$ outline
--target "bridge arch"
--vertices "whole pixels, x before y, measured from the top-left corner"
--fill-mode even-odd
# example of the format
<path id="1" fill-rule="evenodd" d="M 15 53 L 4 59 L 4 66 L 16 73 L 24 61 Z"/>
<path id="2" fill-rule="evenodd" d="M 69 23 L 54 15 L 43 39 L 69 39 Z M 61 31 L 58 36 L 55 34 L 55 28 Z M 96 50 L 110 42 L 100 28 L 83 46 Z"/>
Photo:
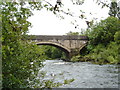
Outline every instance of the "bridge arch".
<path id="1" fill-rule="evenodd" d="M 70 50 L 62 45 L 57 43 L 51 42 L 38 42 L 35 44 L 40 45 L 48 45 L 56 47 L 60 49 L 66 53 L 67 54 L 71 53 L 70 52 Z"/>
<path id="2" fill-rule="evenodd" d="M 65 52 L 66 56 L 66 58 L 70 59 L 68 61 L 74 56 L 80 54 L 80 50 L 85 46 L 86 46 L 86 45 L 88 41 L 88 37 L 87 36 L 73 35 L 32 35 L 33 38 L 30 39 L 31 41 L 38 45 L 50 45 L 58 48 Z"/>

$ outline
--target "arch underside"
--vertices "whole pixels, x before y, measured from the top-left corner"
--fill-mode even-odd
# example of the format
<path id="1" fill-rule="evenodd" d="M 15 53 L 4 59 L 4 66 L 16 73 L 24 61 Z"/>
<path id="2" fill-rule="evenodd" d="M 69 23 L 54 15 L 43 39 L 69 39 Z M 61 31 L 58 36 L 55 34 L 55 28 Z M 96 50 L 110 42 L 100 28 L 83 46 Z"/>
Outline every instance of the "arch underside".
<path id="1" fill-rule="evenodd" d="M 66 54 L 70 53 L 70 50 L 62 45 L 57 43 L 49 42 L 38 42 L 37 45 L 48 45 L 56 47 L 60 49 L 66 53 Z"/>

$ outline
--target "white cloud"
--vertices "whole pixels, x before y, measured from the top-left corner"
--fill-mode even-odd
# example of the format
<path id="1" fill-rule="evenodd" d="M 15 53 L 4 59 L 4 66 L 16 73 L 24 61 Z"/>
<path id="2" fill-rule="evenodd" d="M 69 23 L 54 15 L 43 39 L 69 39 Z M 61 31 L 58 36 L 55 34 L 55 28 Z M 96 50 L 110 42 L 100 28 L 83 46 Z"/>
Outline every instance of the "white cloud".
<path id="1" fill-rule="evenodd" d="M 68 16 L 65 15 L 65 19 L 61 20 L 59 19 L 61 18 L 56 17 L 52 12 L 48 11 L 47 11 L 44 9 L 40 10 L 42 11 L 34 11 L 34 16 L 30 17 L 29 20 L 32 24 L 34 26 L 30 29 L 30 33 L 28 34 L 41 35 L 63 35 L 69 32 L 70 31 L 76 32 L 80 32 L 81 27 L 82 28 L 86 28 L 87 26 L 85 22 L 85 20 L 80 19 L 76 17 L 72 17 Z M 63 10 L 64 9 L 65 11 L 65 8 L 69 8 L 73 11 L 75 16 L 78 16 L 80 13 L 80 9 L 86 12 L 85 14 L 87 18 L 87 20 L 91 20 L 95 17 L 99 18 L 100 21 L 101 17 L 107 18 L 106 17 L 108 16 L 107 12 L 108 14 L 108 8 L 105 8 L 101 9 L 101 7 L 95 4 L 96 3 L 92 1 L 94 0 L 85 0 L 85 3 L 81 6 L 72 5 L 71 1 L 70 3 L 70 0 L 68 4 L 68 0 L 62 0 L 64 4 Z M 77 19 L 77 23 L 79 24 L 79 28 L 77 29 L 75 29 L 75 26 L 71 24 L 70 23 L 70 22 L 75 19 Z M 90 15 L 90 13 L 91 11 L 93 15 Z M 53 0 L 49 0 L 51 1 Z"/>

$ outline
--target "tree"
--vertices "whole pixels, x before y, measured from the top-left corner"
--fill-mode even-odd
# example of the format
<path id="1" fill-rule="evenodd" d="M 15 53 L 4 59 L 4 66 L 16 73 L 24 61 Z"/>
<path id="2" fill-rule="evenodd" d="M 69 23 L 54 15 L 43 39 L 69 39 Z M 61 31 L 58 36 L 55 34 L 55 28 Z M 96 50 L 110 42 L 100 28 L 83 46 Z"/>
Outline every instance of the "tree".
<path id="1" fill-rule="evenodd" d="M 31 84 L 30 81 L 36 81 L 35 79 L 39 70 L 38 68 L 42 66 L 42 62 L 44 58 L 44 54 L 43 51 L 38 48 L 36 44 L 35 46 L 34 43 L 30 43 L 27 39 L 26 36 L 27 38 L 28 27 L 32 26 L 31 25 L 31 23 L 27 21 L 28 17 L 29 17 L 33 14 L 32 13 L 29 9 L 25 7 L 25 2 L 19 2 L 21 3 L 13 2 L 2 2 L 0 6 L 2 11 L 2 66 L 3 88 L 20 88 L 33 87 L 35 86 Z M 36 3 L 33 5 L 37 5 Z M 34 74 L 31 73 L 35 72 L 34 73 Z M 33 4 L 32 2 L 31 5 Z"/>
<path id="2" fill-rule="evenodd" d="M 43 7 L 46 7 L 47 9 L 46 5 L 42 4 L 44 5 L 40 4 L 43 2 L 2 2 L 0 5 L 0 7 L 2 11 L 2 16 L 1 14 L 2 20 L 2 73 L 3 81 L 2 79 L 3 88 L 33 88 L 37 87 L 42 88 L 47 88 L 56 87 L 62 84 L 58 83 L 53 83 L 52 79 L 47 81 L 45 80 L 42 81 L 41 78 L 44 78 L 44 74 L 41 74 L 41 76 L 39 79 L 35 77 L 39 76 L 38 75 L 39 68 L 43 66 L 42 61 L 46 58 L 43 49 L 40 48 L 36 45 L 27 39 L 30 39 L 27 34 L 28 30 L 28 29 L 31 25 L 31 24 L 28 20 L 28 19 L 32 14 L 33 16 L 32 10 L 36 10 L 35 9 L 39 10 Z"/>
<path id="3" fill-rule="evenodd" d="M 75 32 L 74 32 L 71 31 L 65 34 L 69 35 L 79 35 L 79 32 Z"/>
<path id="4" fill-rule="evenodd" d="M 120 6 L 119 8 L 117 2 L 111 2 L 110 7 L 109 14 L 110 16 L 114 16 L 115 18 L 117 15 L 120 20 L 119 16 L 120 10 Z"/>
<path id="5" fill-rule="evenodd" d="M 119 18 L 113 17 L 108 17 L 107 19 L 103 20 L 99 23 L 95 25 L 90 29 L 86 32 L 88 32 L 88 37 L 89 35 L 90 42 L 92 45 L 96 45 L 100 44 L 107 45 L 109 42 L 114 41 L 114 35 L 118 30 L 119 32 L 120 22 L 118 19 Z"/>
<path id="6" fill-rule="evenodd" d="M 118 64 L 120 63 L 119 56 L 119 47 L 120 49 L 119 41 L 120 37 L 119 39 L 120 32 L 119 34 L 120 26 L 120 20 L 118 18 L 111 16 L 104 20 L 100 20 L 102 21 L 99 23 L 98 23 L 92 27 L 87 32 L 86 30 L 86 35 L 88 35 L 89 39 L 89 44 L 87 46 L 87 50 L 90 51 L 88 55 L 91 59 L 95 60 L 95 62 L 97 62 L 101 64 L 105 63 Z"/>

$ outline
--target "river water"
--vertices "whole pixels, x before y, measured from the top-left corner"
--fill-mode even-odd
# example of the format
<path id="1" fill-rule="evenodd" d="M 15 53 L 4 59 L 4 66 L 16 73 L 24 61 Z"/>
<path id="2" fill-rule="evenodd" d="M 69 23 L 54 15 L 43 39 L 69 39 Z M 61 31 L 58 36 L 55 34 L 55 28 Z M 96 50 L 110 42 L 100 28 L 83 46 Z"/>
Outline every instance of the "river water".
<path id="1" fill-rule="evenodd" d="M 46 74 L 45 78 L 48 79 L 52 79 L 56 82 L 62 82 L 66 79 L 70 79 L 74 78 L 74 81 L 69 84 L 65 84 L 65 85 L 58 87 L 61 88 L 118 88 L 118 83 L 119 85 L 118 78 L 118 65 L 99 65 L 93 64 L 89 62 L 74 62 L 76 63 L 71 62 L 67 62 L 60 60 L 46 60 L 44 63 L 45 67 L 40 70 L 46 72 Z"/>

